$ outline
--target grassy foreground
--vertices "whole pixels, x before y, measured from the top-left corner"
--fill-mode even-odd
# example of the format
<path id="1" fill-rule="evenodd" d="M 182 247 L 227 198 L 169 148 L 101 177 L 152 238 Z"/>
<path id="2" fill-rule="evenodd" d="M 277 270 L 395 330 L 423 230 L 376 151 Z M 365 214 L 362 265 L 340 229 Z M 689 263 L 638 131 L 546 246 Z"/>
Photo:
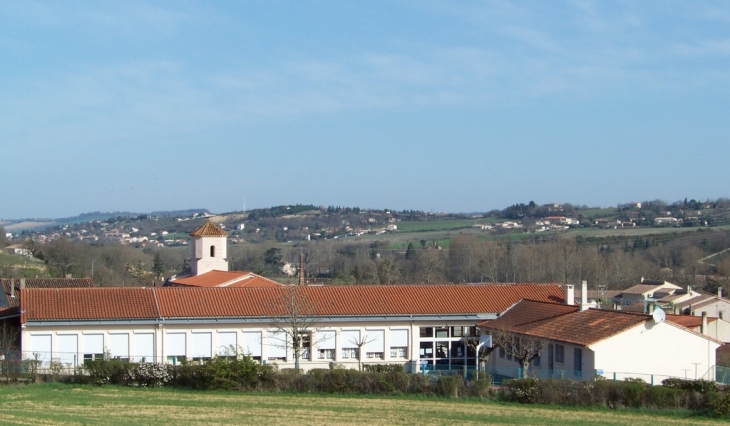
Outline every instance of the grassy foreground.
<path id="1" fill-rule="evenodd" d="M 133 388 L 76 386 L 57 384 L 41 384 L 0 388 L 0 424 L 34 424 L 75 425 L 98 424 L 110 425 L 142 424 L 209 425 L 242 424 L 274 425 L 283 424 L 349 425 L 358 424 L 388 425 L 399 424 L 500 424 L 569 425 L 600 424 L 631 425 L 640 424 L 685 425 L 723 423 L 709 419 L 670 414 L 546 407 L 510 404 L 471 400 L 422 399 L 407 397 L 377 397 L 292 394 L 274 394 L 188 391 L 165 389 L 137 389 Z"/>

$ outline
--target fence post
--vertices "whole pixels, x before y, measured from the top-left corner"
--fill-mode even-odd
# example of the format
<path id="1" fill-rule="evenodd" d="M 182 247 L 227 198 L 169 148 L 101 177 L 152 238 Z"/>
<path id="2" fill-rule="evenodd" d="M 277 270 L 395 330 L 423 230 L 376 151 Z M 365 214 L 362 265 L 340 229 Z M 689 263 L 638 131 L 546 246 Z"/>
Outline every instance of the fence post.
<path id="1" fill-rule="evenodd" d="M 613 372 L 613 381 L 616 382 L 616 372 Z"/>
<path id="2" fill-rule="evenodd" d="M 654 376 L 652 373 L 651 378 L 651 386 L 654 386 Z"/>

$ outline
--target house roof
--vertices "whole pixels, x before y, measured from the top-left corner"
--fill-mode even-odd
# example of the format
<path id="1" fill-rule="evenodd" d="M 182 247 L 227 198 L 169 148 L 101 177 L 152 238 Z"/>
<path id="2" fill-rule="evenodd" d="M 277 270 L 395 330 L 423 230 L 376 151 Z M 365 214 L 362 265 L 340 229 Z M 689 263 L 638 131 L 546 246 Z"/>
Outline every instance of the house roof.
<path id="1" fill-rule="evenodd" d="M 649 292 L 661 292 L 665 295 L 673 290 L 659 285 L 647 284 L 639 284 L 631 287 L 622 291 L 623 294 L 629 294 L 642 295 Z"/>
<path id="2" fill-rule="evenodd" d="M 540 302 L 529 300 L 525 300 L 520 302 L 497 319 L 483 322 L 479 325 L 483 328 L 508 331 L 530 336 L 586 346 L 596 343 L 651 319 L 649 315 L 594 309 L 589 309 L 581 312 L 577 307 Z"/>
<path id="3" fill-rule="evenodd" d="M 195 276 L 187 277 L 171 281 L 165 285 L 172 286 L 209 287 L 268 287 L 281 286 L 282 284 L 251 272 L 239 271 L 228 271 L 214 270 Z"/>
<path id="4" fill-rule="evenodd" d="M 702 323 L 702 318 L 698 316 L 688 315 L 682 315 L 666 314 L 666 320 L 675 324 L 691 329 L 699 328 Z M 718 318 L 712 317 L 707 318 L 708 323 L 714 322 Z"/>
<path id="5" fill-rule="evenodd" d="M 27 278 L 25 281 L 25 288 L 90 288 L 94 287 L 93 282 L 91 278 Z M 12 278 L 0 278 L 0 282 L 5 296 L 5 301 L 0 294 L 0 306 L 5 304 L 9 307 L 19 307 L 19 301 L 20 279 Z M 15 289 L 14 293 L 16 297 L 11 297 L 11 285 Z"/>
<path id="6" fill-rule="evenodd" d="M 683 309 L 690 306 L 690 305 L 696 308 L 709 304 L 707 302 L 711 302 L 718 298 L 714 295 L 702 294 L 676 304 L 675 306 L 680 309 Z"/>
<path id="7" fill-rule="evenodd" d="M 213 236 L 218 237 L 226 237 L 228 234 L 220 228 L 208 220 L 207 222 L 202 225 L 189 234 L 190 236 L 195 237 Z"/>
<path id="8" fill-rule="evenodd" d="M 110 319 L 169 318 L 273 317 L 287 314 L 282 302 L 293 291 L 309 304 L 308 310 L 315 316 L 377 316 L 400 315 L 471 315 L 501 313 L 521 299 L 528 298 L 562 303 L 563 291 L 559 284 L 503 284 L 463 285 L 445 284 L 437 285 L 290 286 L 227 288 L 173 287 L 156 288 L 36 289 L 21 290 L 21 321 Z"/>
<path id="9" fill-rule="evenodd" d="M 20 291 L 21 323 L 28 319 L 47 320 L 94 320 L 123 318 L 128 319 L 153 319 L 159 317 L 153 289 L 137 288 L 57 288 L 55 289 L 25 289 Z"/>

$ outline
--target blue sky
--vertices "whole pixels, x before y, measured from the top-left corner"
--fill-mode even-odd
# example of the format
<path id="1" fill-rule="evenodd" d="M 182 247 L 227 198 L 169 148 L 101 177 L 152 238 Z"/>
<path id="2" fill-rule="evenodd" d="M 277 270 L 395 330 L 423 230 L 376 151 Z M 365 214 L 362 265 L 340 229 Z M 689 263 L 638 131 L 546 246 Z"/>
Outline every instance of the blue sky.
<path id="1" fill-rule="evenodd" d="M 297 203 L 443 211 L 484 211 L 530 200 L 608 206 L 635 200 L 727 197 L 730 177 L 725 169 L 730 153 L 730 2 L 586 2 L 470 1 L 140 2 L 0 2 L 0 146 L 3 180 L 0 190 L 0 218 L 71 216 L 88 211 L 138 211 L 207 208 L 215 212 L 241 210 L 244 197 L 248 208 Z"/>

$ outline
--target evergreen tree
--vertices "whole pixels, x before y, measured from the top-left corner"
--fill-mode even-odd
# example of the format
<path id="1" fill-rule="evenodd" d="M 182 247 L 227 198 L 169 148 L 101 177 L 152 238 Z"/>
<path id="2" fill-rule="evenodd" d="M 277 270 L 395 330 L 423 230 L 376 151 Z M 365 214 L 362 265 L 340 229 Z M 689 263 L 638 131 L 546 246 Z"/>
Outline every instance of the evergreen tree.
<path id="1" fill-rule="evenodd" d="M 163 275 L 164 271 L 164 265 L 160 253 L 155 253 L 153 260 L 153 264 L 152 271 L 155 275 L 155 277 L 159 279 Z"/>

